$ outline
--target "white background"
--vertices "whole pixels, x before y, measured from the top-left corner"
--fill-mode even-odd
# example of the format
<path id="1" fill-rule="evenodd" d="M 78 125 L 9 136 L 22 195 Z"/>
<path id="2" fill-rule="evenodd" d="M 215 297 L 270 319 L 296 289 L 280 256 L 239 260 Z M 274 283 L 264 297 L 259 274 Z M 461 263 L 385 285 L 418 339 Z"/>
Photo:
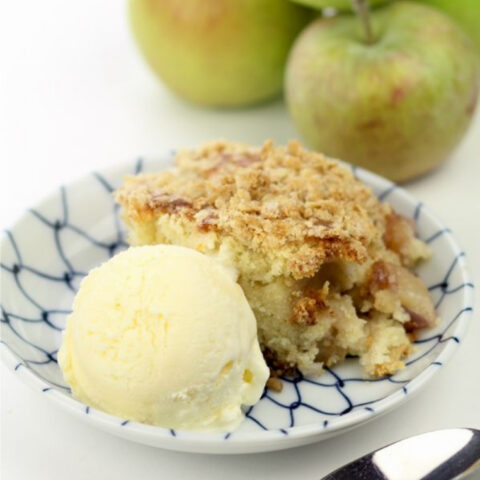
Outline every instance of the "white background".
<path id="1" fill-rule="evenodd" d="M 68 2 L 60 0 L 4 1 L 0 5 L 0 226 L 8 227 L 22 211 L 59 185 L 91 170 L 138 156 L 217 137 L 259 143 L 269 136 L 282 143 L 296 135 L 282 102 L 240 111 L 222 112 L 205 110 L 186 104 L 170 95 L 147 70 L 136 51 L 129 33 L 124 2 L 87 0 Z M 194 478 L 198 479 L 291 478 L 318 479 L 336 467 L 386 443 L 417 433 L 440 428 L 459 426 L 480 427 L 479 337 L 480 331 L 479 317 L 476 313 L 469 334 L 454 357 L 422 392 L 392 413 L 332 440 L 284 452 L 242 456 L 208 456 L 174 453 L 131 443 L 105 434 L 57 409 L 48 400 L 20 383 L 14 375 L 1 365 L 1 480 L 42 480 Z M 478 278 L 480 269 L 480 111 L 463 143 L 449 162 L 428 176 L 405 187 L 428 205 L 451 227 L 466 250 L 473 273 Z"/>

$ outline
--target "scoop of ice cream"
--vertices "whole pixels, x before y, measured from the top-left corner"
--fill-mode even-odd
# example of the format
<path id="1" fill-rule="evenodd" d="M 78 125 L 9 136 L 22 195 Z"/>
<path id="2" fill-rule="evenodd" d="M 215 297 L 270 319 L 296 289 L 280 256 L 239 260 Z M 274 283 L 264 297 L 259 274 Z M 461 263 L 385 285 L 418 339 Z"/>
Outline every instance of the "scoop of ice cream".
<path id="1" fill-rule="evenodd" d="M 268 369 L 259 348 L 256 332 L 256 320 L 241 289 L 229 272 L 213 259 L 188 248 L 166 245 L 131 247 L 92 271 L 83 281 L 74 302 L 73 312 L 69 317 L 58 359 L 66 379 L 78 399 L 89 405 L 124 418 L 170 428 L 189 429 L 232 429 L 242 420 L 241 404 L 251 405 L 259 400 L 268 376 Z"/>

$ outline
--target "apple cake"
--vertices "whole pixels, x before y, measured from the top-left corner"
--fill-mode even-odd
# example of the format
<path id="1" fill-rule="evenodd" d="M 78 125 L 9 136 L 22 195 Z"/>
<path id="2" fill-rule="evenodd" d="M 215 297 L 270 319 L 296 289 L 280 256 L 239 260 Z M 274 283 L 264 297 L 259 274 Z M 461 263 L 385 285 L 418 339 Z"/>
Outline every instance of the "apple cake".
<path id="1" fill-rule="evenodd" d="M 412 351 L 412 342 L 417 330 L 433 326 L 437 319 L 427 288 L 412 270 L 418 262 L 429 257 L 427 245 L 415 237 L 413 221 L 396 213 L 390 205 L 380 203 L 371 190 L 355 178 L 349 169 L 321 154 L 303 149 L 298 142 L 292 141 L 285 147 L 277 147 L 269 140 L 261 147 L 220 141 L 205 144 L 194 150 L 183 150 L 177 154 L 174 168 L 157 173 L 127 176 L 124 184 L 115 194 L 129 232 L 129 242 L 133 245 L 162 243 L 186 246 L 215 257 L 236 275 L 257 318 L 259 340 L 273 376 L 290 373 L 296 369 L 307 375 L 317 375 L 324 365 L 331 366 L 350 356 L 356 356 L 368 376 L 377 377 L 392 374 L 404 366 L 404 359 Z"/>

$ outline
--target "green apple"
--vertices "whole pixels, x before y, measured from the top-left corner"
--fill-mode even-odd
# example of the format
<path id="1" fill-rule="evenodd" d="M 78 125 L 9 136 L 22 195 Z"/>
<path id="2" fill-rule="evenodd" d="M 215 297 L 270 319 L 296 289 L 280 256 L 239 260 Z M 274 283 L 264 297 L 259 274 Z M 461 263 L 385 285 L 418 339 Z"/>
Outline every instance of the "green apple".
<path id="1" fill-rule="evenodd" d="M 156 74 L 178 95 L 194 102 L 208 106 L 225 107 L 246 105 L 265 100 L 278 95 L 282 89 L 284 68 L 287 56 L 293 42 L 299 32 L 312 17 L 312 11 L 285 0 L 129 0 L 129 12 L 132 30 L 142 53 Z"/>
<path id="2" fill-rule="evenodd" d="M 290 112 L 300 133 L 313 148 L 377 172 L 396 181 L 403 181 L 424 173 L 447 158 L 464 134 L 471 120 L 476 105 L 480 75 L 475 48 L 467 36 L 454 22 L 438 10 L 417 3 L 395 2 L 371 13 L 373 39 L 368 41 L 359 18 L 348 16 L 318 19 L 305 29 L 295 43 L 289 58 L 286 74 L 286 97 Z"/>
<path id="3" fill-rule="evenodd" d="M 480 0 L 417 0 L 435 7 L 443 11 L 456 20 L 472 38 L 479 52 L 480 52 Z"/>
<path id="4" fill-rule="evenodd" d="M 296 3 L 304 5 L 318 10 L 322 10 L 326 8 L 333 8 L 340 11 L 352 11 L 352 0 L 291 0 Z M 392 0 L 370 0 L 370 6 L 374 6 L 387 3 Z"/>

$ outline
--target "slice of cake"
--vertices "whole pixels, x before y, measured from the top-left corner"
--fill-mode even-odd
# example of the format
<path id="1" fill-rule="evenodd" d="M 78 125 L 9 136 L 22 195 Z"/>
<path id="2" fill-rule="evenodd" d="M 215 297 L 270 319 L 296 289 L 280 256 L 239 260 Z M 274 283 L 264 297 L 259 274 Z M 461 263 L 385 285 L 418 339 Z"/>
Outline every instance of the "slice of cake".
<path id="1" fill-rule="evenodd" d="M 436 324 L 436 315 L 426 287 L 410 269 L 419 261 L 430 256 L 427 246 L 414 236 L 414 223 L 394 212 L 391 206 L 380 203 L 370 189 L 354 178 L 350 170 L 320 154 L 304 150 L 296 141 L 277 149 L 270 140 L 260 148 L 228 142 L 212 142 L 194 150 L 183 150 L 176 156 L 176 167 L 163 172 L 127 177 L 124 186 L 116 192 L 116 198 L 123 208 L 123 218 L 129 228 L 129 240 L 132 245 L 163 243 L 187 246 L 214 257 L 234 270 L 257 319 L 259 340 L 274 375 L 290 372 L 297 368 L 307 375 L 318 374 L 324 365 L 330 366 L 342 361 L 348 355 L 357 355 L 367 374 L 373 377 L 391 374 L 404 366 L 403 359 L 411 352 L 411 341 L 415 331 Z"/>

